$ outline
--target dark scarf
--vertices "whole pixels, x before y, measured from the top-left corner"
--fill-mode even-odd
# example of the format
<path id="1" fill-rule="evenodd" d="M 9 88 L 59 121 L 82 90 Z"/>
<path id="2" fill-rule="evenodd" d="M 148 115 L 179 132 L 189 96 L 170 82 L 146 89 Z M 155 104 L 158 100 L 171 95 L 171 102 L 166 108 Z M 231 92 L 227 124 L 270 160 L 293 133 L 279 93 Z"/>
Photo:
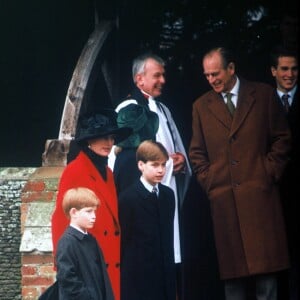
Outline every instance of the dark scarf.
<path id="1" fill-rule="evenodd" d="M 143 94 L 136 86 L 126 98 L 125 100 L 132 99 L 136 100 L 138 104 L 139 104 L 149 109 L 148 103 L 149 103 L 144 94 Z"/>
<path id="2" fill-rule="evenodd" d="M 90 159 L 93 163 L 100 174 L 105 181 L 107 180 L 107 172 L 106 168 L 108 163 L 108 157 L 101 156 L 97 154 L 93 151 L 87 146 L 84 146 L 82 150 Z"/>

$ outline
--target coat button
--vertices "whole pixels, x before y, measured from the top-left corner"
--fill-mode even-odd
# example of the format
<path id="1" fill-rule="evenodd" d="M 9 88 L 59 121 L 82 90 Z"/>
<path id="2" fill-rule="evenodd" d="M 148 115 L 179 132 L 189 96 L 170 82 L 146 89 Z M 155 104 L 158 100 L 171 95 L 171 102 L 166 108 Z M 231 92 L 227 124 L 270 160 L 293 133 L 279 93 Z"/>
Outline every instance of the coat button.
<path id="1" fill-rule="evenodd" d="M 108 232 L 107 230 L 103 230 L 105 231 L 103 232 L 105 236 L 109 233 Z"/>
<path id="2" fill-rule="evenodd" d="M 121 267 L 120 266 L 120 263 L 116 263 L 115 266 L 117 268 Z"/>
<path id="3" fill-rule="evenodd" d="M 121 233 L 119 231 L 115 231 L 115 236 L 117 236 Z"/>

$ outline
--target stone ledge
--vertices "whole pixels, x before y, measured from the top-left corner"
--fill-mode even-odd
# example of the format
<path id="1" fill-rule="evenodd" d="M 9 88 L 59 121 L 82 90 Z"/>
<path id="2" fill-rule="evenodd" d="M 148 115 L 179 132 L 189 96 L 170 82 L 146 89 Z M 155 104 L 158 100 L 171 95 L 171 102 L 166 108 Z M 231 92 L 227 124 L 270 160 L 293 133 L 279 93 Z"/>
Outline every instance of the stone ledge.
<path id="1" fill-rule="evenodd" d="M 52 167 L 46 166 L 48 167 L 43 167 L 37 168 L 35 172 L 32 175 L 30 179 L 30 180 L 41 179 L 60 178 L 61 175 L 64 169 L 64 167 L 60 166 L 59 167 L 57 166 Z"/>
<path id="2" fill-rule="evenodd" d="M 53 251 L 50 226 L 49 228 L 45 227 L 46 228 L 26 228 L 22 237 L 22 239 L 20 247 L 20 252 L 23 253 L 33 252 L 37 253 L 41 252 L 45 253 L 46 252 L 51 252 Z"/>
<path id="3" fill-rule="evenodd" d="M 34 203 L 30 203 L 28 207 L 28 212 L 27 217 L 25 222 L 24 231 L 21 241 L 20 248 L 20 252 L 31 252 L 35 251 L 44 252 L 52 252 L 51 225 L 51 219 L 52 212 L 54 208 L 55 202 L 36 202 Z"/>
<path id="4" fill-rule="evenodd" d="M 0 177 L 1 179 L 10 180 L 25 180 L 27 179 L 34 173 L 37 168 L 28 168 L 6 167 L 1 167 L 0 170 Z"/>

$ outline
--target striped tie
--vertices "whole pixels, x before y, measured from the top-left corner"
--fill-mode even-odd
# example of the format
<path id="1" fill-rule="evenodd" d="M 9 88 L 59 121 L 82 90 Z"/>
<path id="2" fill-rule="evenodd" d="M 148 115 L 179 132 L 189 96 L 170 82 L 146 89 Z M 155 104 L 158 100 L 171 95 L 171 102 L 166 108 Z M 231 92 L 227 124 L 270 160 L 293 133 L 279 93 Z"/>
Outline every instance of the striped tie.
<path id="1" fill-rule="evenodd" d="M 155 186 L 154 186 L 152 190 L 152 193 L 155 193 L 157 196 L 158 190 Z"/>
<path id="2" fill-rule="evenodd" d="M 235 107 L 231 99 L 233 94 L 231 93 L 227 93 L 226 95 L 227 101 L 226 103 L 229 111 L 232 116 L 233 116 L 235 109 Z"/>
<path id="3" fill-rule="evenodd" d="M 282 96 L 282 100 L 286 111 L 288 114 L 289 110 L 289 103 L 288 98 L 291 96 L 288 94 L 284 94 Z"/>

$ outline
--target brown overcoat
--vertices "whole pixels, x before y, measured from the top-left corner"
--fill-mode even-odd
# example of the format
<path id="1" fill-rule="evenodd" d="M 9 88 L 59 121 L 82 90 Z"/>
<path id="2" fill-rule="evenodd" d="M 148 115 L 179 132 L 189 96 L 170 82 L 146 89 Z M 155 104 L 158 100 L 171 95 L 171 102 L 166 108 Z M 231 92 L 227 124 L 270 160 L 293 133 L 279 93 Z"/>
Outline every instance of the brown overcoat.
<path id="1" fill-rule="evenodd" d="M 282 110 L 275 98 L 274 89 L 266 84 L 245 81 L 241 79 L 237 106 L 233 119 L 229 113 L 222 97 L 213 90 L 208 92 L 196 100 L 193 105 L 193 133 L 190 146 L 190 158 L 198 181 L 206 192 L 210 200 L 212 217 L 221 279 L 227 279 L 282 270 L 289 266 L 285 228 L 279 196 L 277 183 L 287 162 L 290 143 L 290 133 Z"/>

